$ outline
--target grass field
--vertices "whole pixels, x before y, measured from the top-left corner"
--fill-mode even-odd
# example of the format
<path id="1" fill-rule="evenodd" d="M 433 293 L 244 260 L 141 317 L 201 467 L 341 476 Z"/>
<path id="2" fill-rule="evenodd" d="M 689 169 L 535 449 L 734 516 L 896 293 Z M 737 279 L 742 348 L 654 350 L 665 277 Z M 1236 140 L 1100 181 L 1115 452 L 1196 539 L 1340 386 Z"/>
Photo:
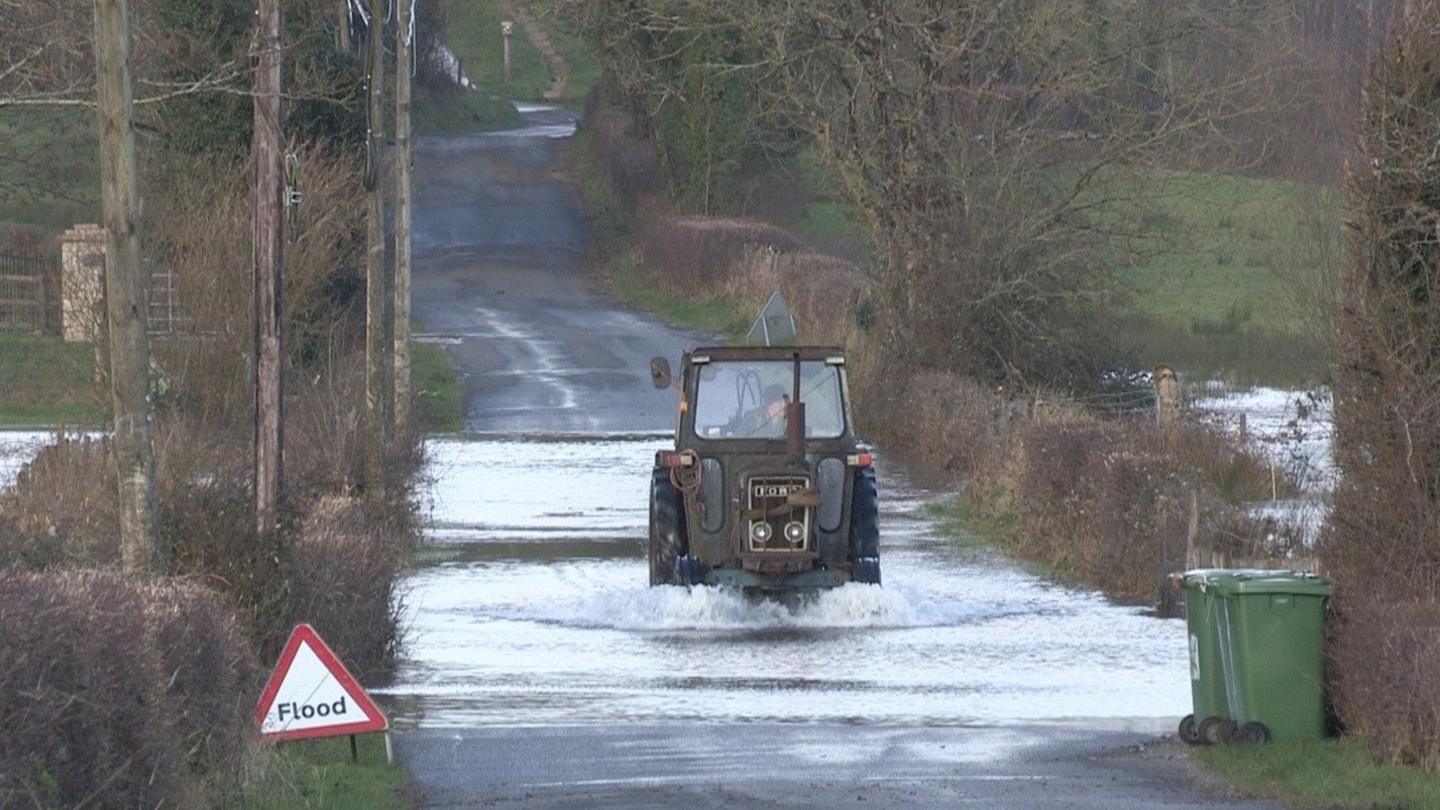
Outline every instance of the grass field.
<path id="1" fill-rule="evenodd" d="M 102 424 L 107 416 L 95 389 L 93 352 L 89 344 L 66 344 L 56 337 L 0 332 L 0 427 L 95 426 Z"/>
<path id="2" fill-rule="evenodd" d="M 1194 749 L 1195 756 L 1202 764 L 1222 776 L 1230 783 L 1255 796 L 1280 800 L 1291 806 L 1303 808 L 1375 808 L 1424 810 L 1440 807 L 1440 777 L 1409 766 L 1377 765 L 1362 743 L 1351 739 L 1295 742 L 1278 742 L 1263 746 L 1217 746 Z"/>
<path id="3" fill-rule="evenodd" d="M 0 223 L 34 225 L 50 230 L 62 230 L 76 221 L 96 221 L 99 208 L 98 151 L 93 114 L 86 111 L 8 108 L 0 111 Z"/>
<path id="4" fill-rule="evenodd" d="M 1166 363 L 1196 375 L 1228 377 L 1238 382 L 1301 383 L 1324 377 L 1328 361 L 1317 304 L 1334 280 L 1341 254 L 1341 203 L 1334 189 L 1308 187 L 1282 181 L 1155 171 L 1143 176 L 1148 186 L 1128 205 L 1138 237 L 1131 243 L 1132 253 L 1115 268 L 1120 294 L 1114 303 L 1117 334 L 1131 346 L 1140 365 Z"/>
<path id="5" fill-rule="evenodd" d="M 518 29 L 512 39 L 513 81 L 508 85 L 504 82 L 502 22 L 504 18 L 494 0 L 474 0 L 453 4 L 450 15 L 447 44 L 461 61 L 463 70 L 482 92 L 499 97 L 535 101 L 550 84 L 550 77 L 540 53 Z"/>
<path id="6" fill-rule="evenodd" d="M 564 59 L 571 69 L 571 79 L 559 102 L 567 104 L 574 104 L 582 101 L 591 88 L 601 80 L 602 69 L 589 43 L 585 41 L 568 21 L 553 14 L 555 5 L 547 0 L 520 0 L 545 31 L 558 54 Z"/>
<path id="7" fill-rule="evenodd" d="M 540 52 L 533 46 L 518 25 L 512 40 L 512 83 L 504 83 L 502 22 L 505 18 L 493 0 L 475 0 L 456 4 L 451 9 L 447 44 L 461 60 L 465 72 L 483 92 L 497 97 L 538 102 L 552 81 Z M 600 69 L 589 47 L 570 30 L 564 21 L 548 14 L 548 4 L 534 0 L 522 0 L 522 4 L 545 31 L 556 51 L 571 66 L 572 76 L 560 103 L 577 103 L 600 77 Z"/>

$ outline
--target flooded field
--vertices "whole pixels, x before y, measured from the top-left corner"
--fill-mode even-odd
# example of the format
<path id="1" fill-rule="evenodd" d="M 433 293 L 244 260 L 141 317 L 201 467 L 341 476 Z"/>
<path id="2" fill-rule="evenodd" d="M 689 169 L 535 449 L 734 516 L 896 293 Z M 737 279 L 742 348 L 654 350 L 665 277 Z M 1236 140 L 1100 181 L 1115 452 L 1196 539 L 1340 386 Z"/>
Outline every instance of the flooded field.
<path id="1" fill-rule="evenodd" d="M 1297 490 L 1296 495 L 1254 505 L 1251 513 L 1292 529 L 1304 546 L 1313 547 L 1328 515 L 1329 494 L 1337 483 L 1338 473 L 1333 457 L 1333 403 L 1328 389 L 1290 390 L 1264 387 L 1230 390 L 1219 384 L 1209 384 L 1189 405 L 1199 417 L 1232 436 L 1242 437 L 1268 460 L 1278 475 L 1293 481 Z"/>
<path id="2" fill-rule="evenodd" d="M 1049 584 L 987 550 L 964 549 L 935 533 L 922 504 L 935 496 L 911 485 L 900 467 L 881 461 L 883 587 L 850 585 L 795 604 L 753 599 L 717 588 L 647 588 L 644 544 L 650 463 L 663 437 L 617 435 L 529 440 L 495 436 L 431 440 L 428 446 L 433 490 L 430 530 L 435 561 L 416 568 L 405 583 L 407 645 L 396 685 L 386 690 L 397 724 L 430 728 L 635 722 L 824 722 L 927 725 L 1061 723 L 1162 731 L 1188 710 L 1187 654 L 1182 625 L 1109 604 L 1098 595 Z"/>

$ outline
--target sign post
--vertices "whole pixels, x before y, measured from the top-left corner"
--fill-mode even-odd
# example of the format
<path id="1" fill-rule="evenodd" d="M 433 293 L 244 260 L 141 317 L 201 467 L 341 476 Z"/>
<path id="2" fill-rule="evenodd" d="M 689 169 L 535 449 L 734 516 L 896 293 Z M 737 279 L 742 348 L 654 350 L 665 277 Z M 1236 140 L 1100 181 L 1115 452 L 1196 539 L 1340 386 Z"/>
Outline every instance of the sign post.
<path id="1" fill-rule="evenodd" d="M 352 756 L 356 756 L 354 734 L 385 733 L 387 761 L 393 764 L 388 719 L 309 624 L 300 624 L 293 631 L 255 708 L 255 718 L 263 737 L 281 741 L 351 735 Z"/>

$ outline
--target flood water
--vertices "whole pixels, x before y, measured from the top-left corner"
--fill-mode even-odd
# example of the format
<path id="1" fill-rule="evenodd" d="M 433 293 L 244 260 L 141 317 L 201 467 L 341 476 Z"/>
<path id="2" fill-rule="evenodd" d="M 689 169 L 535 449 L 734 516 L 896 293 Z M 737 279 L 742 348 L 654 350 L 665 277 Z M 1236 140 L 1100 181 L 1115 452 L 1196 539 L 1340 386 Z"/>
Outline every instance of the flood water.
<path id="1" fill-rule="evenodd" d="M 433 501 L 429 518 L 432 562 L 419 565 L 404 582 L 406 645 L 397 680 L 385 693 L 397 726 L 430 728 L 646 722 L 844 722 L 870 724 L 965 724 L 1070 723 L 1161 732 L 1189 710 L 1188 662 L 1182 624 L 1110 604 L 1097 594 L 1049 584 L 989 550 L 966 548 L 937 535 L 923 504 L 938 497 L 910 483 L 902 467 L 881 458 L 883 587 L 851 585 L 786 605 L 716 588 L 648 587 L 644 551 L 650 466 L 664 436 L 614 435 L 533 439 L 497 436 L 433 439 L 427 444 Z"/>

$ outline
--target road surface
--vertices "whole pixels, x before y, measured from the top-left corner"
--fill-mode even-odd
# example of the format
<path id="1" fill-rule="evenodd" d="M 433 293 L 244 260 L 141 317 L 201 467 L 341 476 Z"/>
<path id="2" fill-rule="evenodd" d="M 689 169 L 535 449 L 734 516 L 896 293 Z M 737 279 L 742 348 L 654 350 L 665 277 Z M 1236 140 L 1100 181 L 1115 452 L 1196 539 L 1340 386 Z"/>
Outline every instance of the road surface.
<path id="1" fill-rule="evenodd" d="M 885 588 L 851 585 L 797 605 L 751 600 L 718 589 L 645 588 L 644 540 L 649 460 L 674 422 L 675 394 L 650 387 L 645 362 L 704 340 L 620 305 L 593 276 L 581 206 L 563 177 L 574 119 L 569 111 L 527 107 L 525 130 L 419 141 L 416 158 L 414 314 L 424 328 L 418 339 L 444 345 L 462 369 L 466 433 L 427 443 L 433 494 L 429 531 L 435 553 L 405 583 L 407 643 L 396 683 L 380 692 L 400 733 L 396 743 L 425 807 L 626 807 L 953 806 L 1117 808 L 1259 807 L 1215 794 L 1166 733 L 1188 706 L 1188 672 L 1183 626 L 1046 582 L 991 551 L 938 537 L 925 504 L 938 498 L 894 459 L 880 458 Z"/>

